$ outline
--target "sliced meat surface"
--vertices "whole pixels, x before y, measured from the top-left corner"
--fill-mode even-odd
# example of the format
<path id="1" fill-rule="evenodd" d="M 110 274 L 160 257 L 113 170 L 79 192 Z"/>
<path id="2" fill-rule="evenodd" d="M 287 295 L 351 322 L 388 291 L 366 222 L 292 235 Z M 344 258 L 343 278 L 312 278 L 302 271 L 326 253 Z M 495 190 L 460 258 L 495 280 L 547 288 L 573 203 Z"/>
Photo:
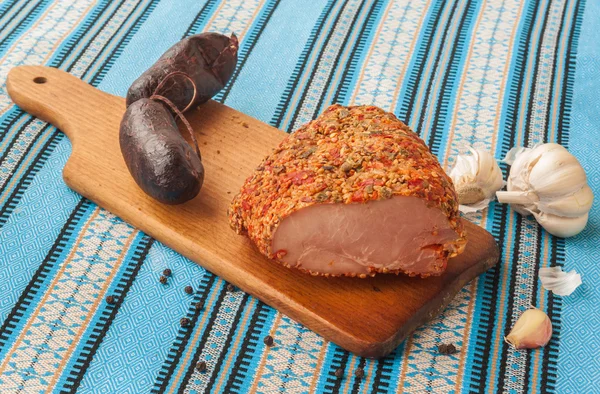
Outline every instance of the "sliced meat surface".
<path id="1" fill-rule="evenodd" d="M 438 275 L 444 271 L 449 258 L 462 252 L 467 241 L 459 216 L 457 197 L 452 182 L 422 140 L 394 115 L 373 106 L 345 107 L 333 104 L 319 117 L 286 138 L 272 154 L 267 157 L 246 181 L 232 203 L 228 213 L 231 227 L 240 234 L 246 234 L 264 255 L 281 263 L 315 275 L 341 275 L 365 277 L 377 273 L 404 273 L 423 276 Z"/>
<path id="2" fill-rule="evenodd" d="M 447 219 L 440 210 L 427 207 L 423 201 L 415 197 L 396 196 L 390 199 L 363 204 L 328 204 L 314 205 L 295 212 L 283 220 L 275 232 L 273 242 L 273 249 L 283 263 L 301 269 L 325 274 L 342 275 L 347 273 L 362 274 L 386 270 L 391 271 L 400 271 L 417 275 L 440 273 L 445 269 L 447 259 L 443 245 L 455 241 L 456 233 L 450 226 Z"/>

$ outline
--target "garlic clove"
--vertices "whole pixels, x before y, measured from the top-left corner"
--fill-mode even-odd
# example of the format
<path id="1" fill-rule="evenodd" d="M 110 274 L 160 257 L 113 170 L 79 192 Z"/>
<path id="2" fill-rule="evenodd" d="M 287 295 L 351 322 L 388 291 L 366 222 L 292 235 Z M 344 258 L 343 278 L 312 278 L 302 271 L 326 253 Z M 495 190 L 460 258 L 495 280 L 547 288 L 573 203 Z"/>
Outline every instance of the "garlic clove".
<path id="1" fill-rule="evenodd" d="M 483 191 L 486 198 L 493 198 L 495 192 L 503 187 L 503 175 L 494 157 L 489 153 L 485 151 L 477 151 L 471 148 L 470 150 L 475 158 L 476 156 L 478 161 L 477 182 Z"/>
<path id="2" fill-rule="evenodd" d="M 529 152 L 533 149 L 519 146 L 518 147 L 514 147 L 510 149 L 507 153 L 505 157 L 502 161 L 512 166 L 517 158 L 526 152 Z"/>
<path id="3" fill-rule="evenodd" d="M 461 180 L 466 177 L 470 178 L 471 180 L 475 179 L 477 167 L 477 162 L 473 161 L 473 157 L 467 157 L 462 155 L 458 155 L 456 161 L 455 165 L 449 175 L 454 179 Z"/>
<path id="4" fill-rule="evenodd" d="M 539 277 L 544 288 L 560 296 L 567 296 L 573 293 L 578 286 L 582 284 L 581 276 L 573 270 L 569 272 L 564 272 L 561 267 L 545 267 L 539 269 Z"/>
<path id="5" fill-rule="evenodd" d="M 505 337 L 505 341 L 512 345 L 516 349 L 532 349 L 544 346 L 548 343 L 552 335 L 552 325 L 550 320 L 546 313 L 537 308 L 533 308 L 525 311 L 519 318 L 511 330 L 508 336 Z"/>
<path id="6" fill-rule="evenodd" d="M 508 178 L 508 190 L 515 190 L 524 191 L 529 189 L 530 187 L 528 183 L 530 167 L 529 163 L 531 161 L 533 149 L 518 147 L 520 148 L 514 148 L 509 153 L 516 149 L 516 151 L 513 156 L 510 172 Z"/>
<path id="7" fill-rule="evenodd" d="M 534 165 L 529 175 L 529 183 L 538 194 L 543 194 L 547 196 L 557 196 L 570 194 L 575 192 L 582 188 L 587 182 L 586 174 L 576 158 L 563 148 L 563 150 L 555 149 L 541 156 Z"/>
<path id="8" fill-rule="evenodd" d="M 458 155 L 455 165 L 449 174 L 453 181 L 459 199 L 461 212 L 468 213 L 481 210 L 488 206 L 496 191 L 503 187 L 503 178 L 502 173 L 496 161 L 492 155 L 486 151 L 469 148 L 471 155 Z"/>
<path id="9" fill-rule="evenodd" d="M 529 210 L 529 211 L 535 218 L 540 225 L 548 232 L 553 235 L 564 238 L 574 236 L 580 233 L 585 227 L 587 223 L 589 214 L 587 213 L 581 216 L 572 218 L 570 217 L 565 217 Z"/>
<path id="10" fill-rule="evenodd" d="M 559 216 L 568 217 L 578 217 L 587 213 L 592 207 L 594 196 L 591 188 L 587 184 L 576 192 L 562 198 L 546 198 L 536 203 L 536 206 L 539 211 Z"/>

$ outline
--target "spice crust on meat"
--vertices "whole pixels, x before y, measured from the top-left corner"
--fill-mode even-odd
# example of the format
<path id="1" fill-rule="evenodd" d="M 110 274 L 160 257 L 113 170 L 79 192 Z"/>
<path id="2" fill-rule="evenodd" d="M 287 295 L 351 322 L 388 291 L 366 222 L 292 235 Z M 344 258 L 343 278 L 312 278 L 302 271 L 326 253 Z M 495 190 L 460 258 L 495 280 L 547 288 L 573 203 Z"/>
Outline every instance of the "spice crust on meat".
<path id="1" fill-rule="evenodd" d="M 374 106 L 357 106 L 347 107 L 335 104 L 331 106 L 320 116 L 284 139 L 245 182 L 239 194 L 234 198 L 228 211 L 230 225 L 239 234 L 247 234 L 264 256 L 280 261 L 285 254 L 285 250 L 273 250 L 273 237 L 281 221 L 298 210 L 319 204 L 359 204 L 389 199 L 395 196 L 417 197 L 425 202 L 427 207 L 441 210 L 456 233 L 456 239 L 441 246 L 445 259 L 463 252 L 466 242 L 465 232 L 459 217 L 458 200 L 452 182 L 423 141 L 406 125 L 392 114 Z M 402 272 L 402 270 L 389 271 L 385 269 L 372 269 L 371 275 L 377 272 Z M 443 265 L 434 275 L 444 271 L 445 261 Z"/>

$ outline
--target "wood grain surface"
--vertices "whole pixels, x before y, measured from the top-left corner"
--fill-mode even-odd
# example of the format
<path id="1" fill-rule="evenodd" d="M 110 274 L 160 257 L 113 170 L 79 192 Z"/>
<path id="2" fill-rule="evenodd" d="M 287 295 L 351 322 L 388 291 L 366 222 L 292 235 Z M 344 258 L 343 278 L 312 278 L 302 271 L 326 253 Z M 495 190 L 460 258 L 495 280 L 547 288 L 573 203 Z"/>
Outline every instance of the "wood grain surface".
<path id="1" fill-rule="evenodd" d="M 7 82 L 8 91 L 14 102 L 24 110 L 62 130 L 72 142 L 73 150 L 63 172 L 64 179 L 69 187 L 197 263 L 342 347 L 358 355 L 377 358 L 388 354 L 416 328 L 439 314 L 465 284 L 498 262 L 499 254 L 495 241 L 487 231 L 467 221 L 468 245 L 464 254 L 449 261 L 447 270 L 442 276 L 424 279 L 392 275 L 380 275 L 369 279 L 312 277 L 267 260 L 257 252 L 246 238 L 235 234 L 229 227 L 226 216 L 227 207 L 245 179 L 259 162 L 287 135 L 281 131 L 221 104 L 211 101 L 186 114 L 196 133 L 202 153 L 206 176 L 203 188 L 195 199 L 182 205 L 170 206 L 156 202 L 141 191 L 130 176 L 121 155 L 118 141 L 119 125 L 125 109 L 125 99 L 104 93 L 60 70 L 39 66 L 22 66 L 11 69 Z"/>

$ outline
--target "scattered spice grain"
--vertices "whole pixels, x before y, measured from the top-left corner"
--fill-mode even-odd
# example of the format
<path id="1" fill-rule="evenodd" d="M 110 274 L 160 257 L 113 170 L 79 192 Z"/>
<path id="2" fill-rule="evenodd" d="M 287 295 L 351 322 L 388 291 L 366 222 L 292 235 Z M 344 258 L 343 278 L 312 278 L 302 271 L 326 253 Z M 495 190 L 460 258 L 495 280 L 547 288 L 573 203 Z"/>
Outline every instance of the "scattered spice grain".
<path id="1" fill-rule="evenodd" d="M 449 344 L 440 344 L 438 347 L 438 352 L 441 354 L 450 355 L 454 354 L 458 351 L 455 346 L 455 345 L 451 343 Z"/>
<path id="2" fill-rule="evenodd" d="M 167 282 L 167 277 L 163 275 L 164 276 L 160 276 L 159 281 L 162 284 L 166 284 Z"/>
<path id="3" fill-rule="evenodd" d="M 205 372 L 206 370 L 206 363 L 205 361 L 201 361 L 196 364 L 196 369 L 200 372 Z"/>
<path id="4" fill-rule="evenodd" d="M 264 338 L 263 342 L 266 343 L 264 344 L 270 347 L 273 346 L 274 341 L 272 336 L 268 335 Z"/>
<path id="5" fill-rule="evenodd" d="M 116 302 L 116 297 L 114 296 L 110 295 L 106 297 L 106 300 L 107 304 L 112 305 L 114 305 Z"/>
<path id="6" fill-rule="evenodd" d="M 337 368 L 335 372 L 336 373 L 334 373 L 337 378 L 342 378 L 344 374 L 344 372 L 342 368 Z"/>
<path id="7" fill-rule="evenodd" d="M 226 287 L 227 291 L 230 292 L 234 292 L 235 290 L 235 286 L 229 283 L 228 283 Z"/>
<path id="8" fill-rule="evenodd" d="M 186 327 L 190 325 L 190 320 L 187 318 L 182 318 L 181 317 L 180 322 L 181 327 Z"/>
<path id="9" fill-rule="evenodd" d="M 168 268 L 163 271 L 163 275 L 168 277 L 172 275 L 172 273 L 171 269 Z"/>
<path id="10" fill-rule="evenodd" d="M 193 294 L 193 290 L 192 286 L 186 286 L 184 289 L 185 293 L 188 294 Z"/>
<path id="11" fill-rule="evenodd" d="M 360 367 L 355 370 L 355 376 L 359 378 L 363 378 L 364 376 L 364 372 L 363 368 L 360 368 Z"/>

